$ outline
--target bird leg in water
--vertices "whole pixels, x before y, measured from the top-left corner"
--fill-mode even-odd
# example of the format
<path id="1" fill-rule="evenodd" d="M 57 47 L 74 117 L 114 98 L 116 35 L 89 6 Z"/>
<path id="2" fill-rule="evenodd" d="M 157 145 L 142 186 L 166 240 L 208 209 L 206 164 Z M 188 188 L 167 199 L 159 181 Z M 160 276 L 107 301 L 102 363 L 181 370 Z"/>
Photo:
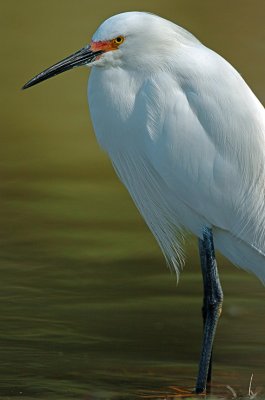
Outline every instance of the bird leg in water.
<path id="1" fill-rule="evenodd" d="M 200 359 L 198 377 L 195 392 L 200 393 L 204 391 L 207 383 L 211 382 L 212 354 L 212 350 L 215 333 L 219 317 L 222 309 L 223 295 L 218 273 L 213 240 L 212 230 L 207 227 L 203 229 L 203 235 L 202 239 L 199 239 L 199 248 L 204 289 L 203 314 L 204 328 L 202 350 Z"/>

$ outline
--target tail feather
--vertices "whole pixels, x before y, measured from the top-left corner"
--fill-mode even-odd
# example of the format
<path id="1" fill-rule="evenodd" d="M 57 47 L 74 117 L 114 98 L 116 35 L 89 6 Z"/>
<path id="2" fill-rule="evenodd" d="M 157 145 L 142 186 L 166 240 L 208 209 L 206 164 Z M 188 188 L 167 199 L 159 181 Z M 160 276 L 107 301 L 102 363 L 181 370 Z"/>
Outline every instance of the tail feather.
<path id="1" fill-rule="evenodd" d="M 227 231 L 216 228 L 213 230 L 215 247 L 226 257 L 234 264 L 251 273 L 255 274 L 261 281 L 265 286 L 265 254 L 249 244 L 237 238 Z"/>

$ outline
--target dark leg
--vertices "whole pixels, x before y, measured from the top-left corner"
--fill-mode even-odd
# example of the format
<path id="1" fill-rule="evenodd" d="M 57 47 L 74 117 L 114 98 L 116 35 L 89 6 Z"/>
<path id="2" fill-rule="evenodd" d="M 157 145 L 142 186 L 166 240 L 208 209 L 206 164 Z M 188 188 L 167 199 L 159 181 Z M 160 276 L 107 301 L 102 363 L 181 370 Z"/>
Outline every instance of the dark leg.
<path id="1" fill-rule="evenodd" d="M 200 359 L 198 375 L 195 392 L 200 393 L 206 389 L 206 383 L 211 381 L 212 355 L 212 349 L 216 328 L 222 307 L 223 295 L 221 285 L 219 279 L 215 255 L 212 231 L 210 228 L 204 228 L 203 233 L 203 238 L 199 240 L 199 247 L 204 288 L 203 315 L 204 326 L 202 350 Z"/>
<path id="2" fill-rule="evenodd" d="M 213 346 L 212 348 L 211 355 L 209 365 L 207 377 L 207 384 L 209 383 L 210 385 L 211 381 L 212 371 L 212 366 L 213 350 Z M 203 330 L 205 329 L 206 317 L 206 305 L 203 305 L 202 309 L 203 323 Z M 203 303 L 205 303 L 206 299 L 206 293 L 204 289 L 204 299 Z M 221 313 L 221 308 L 220 310 L 220 315 Z"/>

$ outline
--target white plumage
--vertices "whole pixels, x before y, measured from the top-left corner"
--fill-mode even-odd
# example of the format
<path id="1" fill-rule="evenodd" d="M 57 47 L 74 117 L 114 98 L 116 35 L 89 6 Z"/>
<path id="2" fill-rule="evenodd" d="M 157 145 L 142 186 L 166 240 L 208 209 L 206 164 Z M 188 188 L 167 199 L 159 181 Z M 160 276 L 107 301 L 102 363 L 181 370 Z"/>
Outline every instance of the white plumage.
<path id="1" fill-rule="evenodd" d="M 118 14 L 104 22 L 93 36 L 93 42 L 102 42 L 123 34 L 125 40 L 117 50 L 106 52 L 94 62 L 89 81 L 88 99 L 97 139 L 108 154 L 118 174 L 157 240 L 169 264 L 178 272 L 183 261 L 182 242 L 183 233 L 187 230 L 200 237 L 204 226 L 212 228 L 215 246 L 235 264 L 257 275 L 260 280 L 265 282 L 265 124 L 264 108 L 235 69 L 220 56 L 200 43 L 194 36 L 173 23 L 151 14 L 135 12 Z"/>
<path id="2" fill-rule="evenodd" d="M 211 381 L 213 343 L 218 320 L 222 309 L 223 295 L 215 257 L 214 245 L 235 264 L 253 273 L 265 284 L 265 207 L 264 203 L 265 163 L 265 115 L 263 107 L 235 69 L 219 55 L 204 46 L 188 32 L 174 24 L 157 16 L 145 13 L 131 12 L 114 16 L 103 23 L 96 32 L 90 45 L 83 48 L 42 72 L 25 84 L 24 89 L 72 68 L 83 65 L 94 66 L 89 81 L 88 96 L 92 118 L 99 143 L 107 151 L 118 174 L 157 240 L 170 266 L 178 273 L 183 263 L 182 240 L 185 231 L 189 230 L 199 237 L 200 262 L 203 279 L 203 339 L 195 392 L 203 393 Z"/>

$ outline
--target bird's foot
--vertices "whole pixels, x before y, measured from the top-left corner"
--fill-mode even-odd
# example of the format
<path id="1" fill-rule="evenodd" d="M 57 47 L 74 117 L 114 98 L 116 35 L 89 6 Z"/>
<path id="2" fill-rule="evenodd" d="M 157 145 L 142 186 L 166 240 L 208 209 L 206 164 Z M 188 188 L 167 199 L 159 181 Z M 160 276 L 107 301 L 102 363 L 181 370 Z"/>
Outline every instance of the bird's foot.
<path id="1" fill-rule="evenodd" d="M 206 389 L 202 387 L 196 387 L 194 391 L 195 394 L 201 394 L 205 392 L 206 394 Z"/>

